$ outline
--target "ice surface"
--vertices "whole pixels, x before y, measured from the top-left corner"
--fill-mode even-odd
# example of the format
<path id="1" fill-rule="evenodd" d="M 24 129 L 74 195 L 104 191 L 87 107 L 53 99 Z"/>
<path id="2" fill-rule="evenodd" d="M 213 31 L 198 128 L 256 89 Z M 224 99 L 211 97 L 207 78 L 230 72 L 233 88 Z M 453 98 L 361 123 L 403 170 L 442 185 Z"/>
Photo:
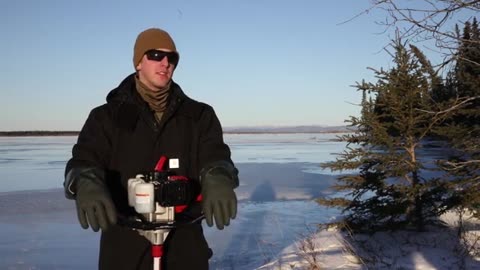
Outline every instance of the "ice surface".
<path id="1" fill-rule="evenodd" d="M 71 155 L 71 149 L 77 137 L 69 137 L 53 136 L 51 137 L 0 137 L 0 192 L 24 190 L 32 190 L 57 188 L 62 187 L 64 170 L 66 162 Z"/>

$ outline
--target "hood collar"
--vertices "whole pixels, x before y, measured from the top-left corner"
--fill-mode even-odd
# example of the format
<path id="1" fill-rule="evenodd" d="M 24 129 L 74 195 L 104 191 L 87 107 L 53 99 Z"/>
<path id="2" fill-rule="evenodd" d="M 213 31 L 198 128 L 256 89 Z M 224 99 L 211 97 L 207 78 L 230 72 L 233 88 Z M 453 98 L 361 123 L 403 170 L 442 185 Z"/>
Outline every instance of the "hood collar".
<path id="1" fill-rule="evenodd" d="M 119 85 L 119 86 L 109 92 L 106 98 L 107 103 L 118 102 L 134 102 L 136 96 L 141 99 L 140 95 L 137 93 L 136 88 L 135 79 L 136 73 L 132 73 L 123 80 Z M 169 98 L 173 104 L 177 104 L 186 98 L 186 96 L 178 84 L 177 84 L 172 80 L 170 88 L 171 93 Z"/>

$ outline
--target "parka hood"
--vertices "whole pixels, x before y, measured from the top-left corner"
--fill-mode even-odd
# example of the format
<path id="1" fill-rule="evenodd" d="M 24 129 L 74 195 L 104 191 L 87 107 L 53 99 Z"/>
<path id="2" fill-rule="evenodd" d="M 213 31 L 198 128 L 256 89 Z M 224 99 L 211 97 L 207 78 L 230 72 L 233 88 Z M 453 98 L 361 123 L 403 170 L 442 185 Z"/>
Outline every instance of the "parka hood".
<path id="1" fill-rule="evenodd" d="M 109 92 L 106 98 L 107 103 L 110 103 L 116 101 L 124 101 L 128 99 L 128 98 L 132 96 L 132 92 L 135 88 L 135 77 L 136 73 L 132 73 L 123 80 L 119 85 L 119 86 Z"/>

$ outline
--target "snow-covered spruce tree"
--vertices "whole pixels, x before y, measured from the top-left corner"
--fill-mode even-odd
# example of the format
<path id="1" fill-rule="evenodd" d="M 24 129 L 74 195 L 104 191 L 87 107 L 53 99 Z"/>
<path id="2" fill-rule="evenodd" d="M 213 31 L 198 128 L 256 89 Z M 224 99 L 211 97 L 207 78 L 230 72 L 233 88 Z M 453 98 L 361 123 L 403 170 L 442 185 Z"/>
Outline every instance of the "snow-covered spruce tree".
<path id="1" fill-rule="evenodd" d="M 345 222 L 354 230 L 373 230 L 411 227 L 418 230 L 423 230 L 425 224 L 435 221 L 438 216 L 453 206 L 452 193 L 447 182 L 439 178 L 428 178 L 424 172 L 428 171 L 427 165 L 418 155 L 422 143 L 434 128 L 462 106 L 461 101 L 456 100 L 439 104 L 433 102 L 430 95 L 433 87 L 439 87 L 439 80 L 432 71 L 431 65 L 418 48 L 411 46 L 409 50 L 399 37 L 393 43 L 394 54 L 392 55 L 394 67 L 389 70 L 374 70 L 377 79 L 377 83 L 368 83 L 364 81 L 355 87 L 374 98 L 369 100 L 364 93 L 361 105 L 361 117 L 351 117 L 349 122 L 353 132 L 338 138 L 348 144 L 346 150 L 337 157 L 336 161 L 324 163 L 322 167 L 337 171 L 347 170 L 348 174 L 339 176 L 335 188 L 347 196 L 342 197 L 318 199 L 319 203 L 328 206 L 341 208 L 345 215 Z"/>

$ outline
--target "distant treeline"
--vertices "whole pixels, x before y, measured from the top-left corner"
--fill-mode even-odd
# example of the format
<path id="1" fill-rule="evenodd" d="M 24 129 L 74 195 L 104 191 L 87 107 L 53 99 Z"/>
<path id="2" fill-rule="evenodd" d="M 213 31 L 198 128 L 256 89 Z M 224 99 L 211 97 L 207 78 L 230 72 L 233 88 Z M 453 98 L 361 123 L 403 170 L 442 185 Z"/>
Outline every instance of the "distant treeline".
<path id="1" fill-rule="evenodd" d="M 296 129 L 292 128 L 288 129 L 266 129 L 262 128 L 258 129 L 253 128 L 247 129 L 227 129 L 223 132 L 226 134 L 283 134 L 306 133 L 343 133 L 349 131 L 345 128 L 338 128 L 330 129 L 326 128 L 321 130 L 320 129 L 316 130 L 312 129 L 311 130 L 303 129 Z M 43 136 L 78 136 L 80 131 L 0 131 L 0 137 L 10 137 Z"/>
<path id="2" fill-rule="evenodd" d="M 3 137 L 11 137 L 30 136 L 78 136 L 79 132 L 80 131 L 0 131 L 0 136 Z"/>

